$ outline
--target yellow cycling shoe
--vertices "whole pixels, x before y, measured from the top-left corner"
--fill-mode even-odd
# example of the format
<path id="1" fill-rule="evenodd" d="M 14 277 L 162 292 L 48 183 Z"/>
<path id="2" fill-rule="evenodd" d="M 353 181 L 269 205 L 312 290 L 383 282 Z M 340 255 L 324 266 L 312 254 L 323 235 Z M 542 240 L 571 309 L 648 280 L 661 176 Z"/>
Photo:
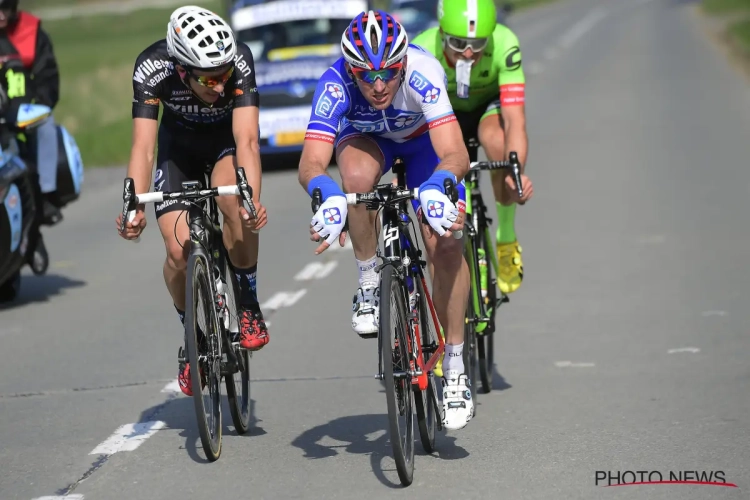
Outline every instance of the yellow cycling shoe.
<path id="1" fill-rule="evenodd" d="M 522 249 L 518 242 L 514 241 L 509 243 L 497 243 L 497 251 L 499 267 L 498 274 L 498 286 L 501 291 L 506 294 L 512 293 L 520 287 L 523 277 L 523 264 L 521 256 Z"/>

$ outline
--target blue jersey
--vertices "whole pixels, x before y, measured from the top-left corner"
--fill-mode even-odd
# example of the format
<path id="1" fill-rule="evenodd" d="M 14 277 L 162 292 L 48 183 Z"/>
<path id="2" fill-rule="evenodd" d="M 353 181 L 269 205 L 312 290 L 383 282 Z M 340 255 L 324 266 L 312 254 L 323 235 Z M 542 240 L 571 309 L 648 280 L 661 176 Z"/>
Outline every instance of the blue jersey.
<path id="1" fill-rule="evenodd" d="M 397 143 L 402 143 L 422 136 L 430 129 L 456 120 L 446 89 L 446 74 L 440 63 L 433 55 L 414 45 L 410 45 L 407 51 L 407 66 L 405 78 L 389 107 L 381 111 L 371 107 L 346 70 L 344 57 L 334 63 L 320 78 L 313 99 L 310 119 L 307 127 L 305 139 L 334 143 L 338 133 L 348 126 L 362 133 L 389 139 Z"/>

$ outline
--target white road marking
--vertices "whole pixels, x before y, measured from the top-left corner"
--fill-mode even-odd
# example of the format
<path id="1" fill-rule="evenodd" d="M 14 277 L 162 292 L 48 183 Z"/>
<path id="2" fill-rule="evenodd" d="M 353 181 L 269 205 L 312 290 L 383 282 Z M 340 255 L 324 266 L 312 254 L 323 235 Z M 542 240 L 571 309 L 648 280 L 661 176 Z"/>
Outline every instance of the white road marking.
<path id="1" fill-rule="evenodd" d="M 525 68 L 526 73 L 530 75 L 534 75 L 542 73 L 543 69 L 543 65 L 540 63 L 536 61 L 532 61 L 526 65 L 526 70 Z"/>
<path id="2" fill-rule="evenodd" d="M 595 367 L 595 363 L 585 362 L 559 361 L 555 362 L 555 366 L 560 368 L 565 367 L 575 367 L 573 368 L 582 367 Z"/>
<path id="3" fill-rule="evenodd" d="M 696 353 L 700 352 L 700 348 L 690 347 L 685 347 L 681 348 L 676 348 L 667 350 L 668 354 L 679 353 L 683 352 Z"/>
<path id="4" fill-rule="evenodd" d="M 718 310 L 711 310 L 707 311 L 703 311 L 700 315 L 704 317 L 715 316 L 726 316 L 727 312 L 726 311 Z"/>
<path id="5" fill-rule="evenodd" d="M 322 262 L 312 262 L 307 265 L 293 278 L 298 281 L 305 281 L 315 279 L 322 279 L 329 275 L 338 265 L 338 261 L 331 261 L 326 263 Z"/>
<path id="6" fill-rule="evenodd" d="M 179 383 L 177 379 L 175 379 L 167 384 L 161 391 L 163 393 L 174 393 L 181 392 L 181 390 L 179 386 Z"/>
<path id="7" fill-rule="evenodd" d="M 33 500 L 84 500 L 84 494 L 70 494 L 72 495 L 58 496 L 46 496 L 34 498 Z"/>
<path id="8" fill-rule="evenodd" d="M 560 39 L 559 45 L 565 49 L 570 48 L 575 42 L 589 31 L 600 21 L 607 15 L 607 11 L 602 7 L 597 7 L 591 11 L 583 18 L 570 28 Z"/>
<path id="9" fill-rule="evenodd" d="M 282 307 L 290 307 L 306 294 L 307 290 L 306 289 L 302 289 L 295 292 L 280 292 L 274 295 L 261 305 L 261 310 L 265 311 L 268 310 L 276 310 Z"/>
<path id="10" fill-rule="evenodd" d="M 133 451 L 139 447 L 142 443 L 166 425 L 164 421 L 149 421 L 145 422 L 126 424 L 120 427 L 106 440 L 89 453 L 91 455 L 98 455 L 102 454 L 109 455 L 122 451 Z"/>
<path id="11" fill-rule="evenodd" d="M 558 53 L 557 49 L 553 48 L 549 48 L 545 50 L 544 54 L 544 58 L 548 60 L 552 60 L 556 58 L 558 54 Z"/>
<path id="12" fill-rule="evenodd" d="M 336 242 L 327 249 L 326 252 L 351 250 L 353 249 L 351 241 L 351 240 L 347 235 L 347 239 L 344 246 L 342 248 L 338 242 Z"/>

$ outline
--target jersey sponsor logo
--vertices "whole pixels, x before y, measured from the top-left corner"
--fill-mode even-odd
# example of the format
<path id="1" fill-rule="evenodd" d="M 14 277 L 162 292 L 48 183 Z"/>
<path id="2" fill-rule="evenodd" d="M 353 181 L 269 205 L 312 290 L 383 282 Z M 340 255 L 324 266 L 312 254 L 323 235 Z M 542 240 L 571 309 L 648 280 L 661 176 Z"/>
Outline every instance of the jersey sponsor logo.
<path id="1" fill-rule="evenodd" d="M 522 58 L 519 46 L 513 46 L 505 52 L 505 64 L 506 68 L 510 71 L 514 71 L 520 68 L 522 63 Z"/>
<path id="2" fill-rule="evenodd" d="M 145 84 L 150 87 L 154 87 L 161 81 L 173 72 L 174 66 L 172 62 L 167 60 L 155 60 L 147 59 L 141 63 L 135 71 L 133 76 L 133 80 L 141 84 Z"/>
<path id="3" fill-rule="evenodd" d="M 315 114 L 323 118 L 328 119 L 332 117 L 337 106 L 344 101 L 344 90 L 341 84 L 333 82 L 326 82 L 324 91 L 319 98 L 315 108 Z"/>
<path id="4" fill-rule="evenodd" d="M 226 119 L 228 115 L 232 112 L 232 107 L 231 103 L 223 107 L 207 108 L 209 107 L 201 107 L 197 105 L 182 105 L 173 103 L 168 101 L 164 101 L 164 105 L 187 120 L 199 123 L 212 123 Z"/>
<path id="5" fill-rule="evenodd" d="M 453 114 L 451 114 L 437 119 L 429 123 L 429 128 L 431 129 L 448 123 L 457 120 L 456 116 Z"/>
<path id="6" fill-rule="evenodd" d="M 508 84 L 500 86 L 501 106 L 507 106 L 520 105 L 525 103 L 525 84 Z"/>
<path id="7" fill-rule="evenodd" d="M 421 95 L 424 102 L 430 104 L 438 101 L 440 94 L 440 89 L 434 87 L 425 76 L 414 70 L 409 81 L 409 85 Z"/>
<path id="8" fill-rule="evenodd" d="M 240 71 L 244 77 L 249 77 L 252 71 L 249 63 L 244 59 L 244 55 L 238 52 L 234 57 L 234 62 L 236 69 Z"/>
<path id="9" fill-rule="evenodd" d="M 379 133 L 387 131 L 386 126 L 384 120 L 373 121 L 369 120 L 363 121 L 350 119 L 349 123 L 357 130 L 364 133 Z"/>

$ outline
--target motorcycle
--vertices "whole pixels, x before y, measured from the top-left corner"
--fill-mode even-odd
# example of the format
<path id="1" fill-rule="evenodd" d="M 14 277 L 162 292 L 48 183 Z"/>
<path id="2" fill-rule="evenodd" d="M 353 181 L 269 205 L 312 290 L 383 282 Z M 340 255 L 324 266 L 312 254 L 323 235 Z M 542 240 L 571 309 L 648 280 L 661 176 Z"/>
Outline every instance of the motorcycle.
<path id="1" fill-rule="evenodd" d="M 42 221 L 42 207 L 38 176 L 21 157 L 30 157 L 23 152 L 29 150 L 28 144 L 19 144 L 18 136 L 37 127 L 50 117 L 52 111 L 49 107 L 38 104 L 24 104 L 19 107 L 15 123 L 9 123 L 7 119 L 0 117 L 0 303 L 14 300 L 20 291 L 21 271 L 27 263 L 35 275 L 42 275 L 46 273 L 49 263 L 49 257 L 40 231 L 41 225 L 51 225 Z M 83 181 L 83 166 L 77 145 L 64 126 L 57 124 L 58 154 L 57 183 L 58 198 L 66 205 L 78 199 Z"/>

